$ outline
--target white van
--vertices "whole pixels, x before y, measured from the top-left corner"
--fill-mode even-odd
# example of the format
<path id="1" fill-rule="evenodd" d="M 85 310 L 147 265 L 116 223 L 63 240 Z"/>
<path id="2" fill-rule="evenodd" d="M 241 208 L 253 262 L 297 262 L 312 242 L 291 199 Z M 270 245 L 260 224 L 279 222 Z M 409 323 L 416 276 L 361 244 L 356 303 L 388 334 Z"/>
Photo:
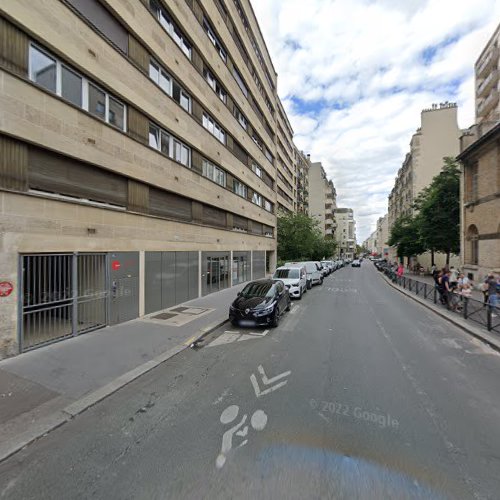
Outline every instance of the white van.
<path id="1" fill-rule="evenodd" d="M 284 266 L 291 267 L 303 266 L 306 268 L 307 278 L 307 288 L 310 289 L 313 285 L 322 284 L 323 282 L 323 276 L 321 270 L 317 266 L 315 262 L 311 261 L 305 261 L 303 262 L 287 262 Z"/>
<path id="2" fill-rule="evenodd" d="M 307 291 L 307 274 L 305 266 L 299 264 L 295 265 L 287 265 L 277 268 L 273 276 L 272 280 L 279 280 L 284 283 L 288 290 L 290 297 L 301 299 L 303 294 Z"/>

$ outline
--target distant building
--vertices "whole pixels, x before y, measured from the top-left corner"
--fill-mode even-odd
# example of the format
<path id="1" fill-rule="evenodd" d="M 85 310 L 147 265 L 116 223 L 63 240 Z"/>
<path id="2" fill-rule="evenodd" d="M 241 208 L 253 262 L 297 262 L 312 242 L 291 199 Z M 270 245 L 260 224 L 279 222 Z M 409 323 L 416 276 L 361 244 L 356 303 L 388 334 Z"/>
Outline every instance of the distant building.
<path id="1" fill-rule="evenodd" d="M 309 172 L 311 166 L 310 155 L 306 155 L 295 146 L 295 156 L 297 168 L 297 172 L 296 177 L 297 181 L 296 188 L 296 212 L 308 214 L 309 212 Z"/>
<path id="2" fill-rule="evenodd" d="M 389 230 L 388 213 L 384 216 L 379 218 L 377 222 L 376 237 L 376 241 L 377 243 L 376 248 L 376 252 L 384 258 L 389 258 L 389 247 L 388 243 L 389 237 Z"/>
<path id="3" fill-rule="evenodd" d="M 363 246 L 370 254 L 374 254 L 377 253 L 377 232 L 376 230 L 371 233 L 371 235 L 363 242 Z"/>
<path id="4" fill-rule="evenodd" d="M 336 208 L 334 212 L 337 225 L 337 234 L 336 238 L 339 246 L 338 251 L 340 258 L 344 258 L 353 259 L 356 252 L 356 235 L 355 222 L 353 212 L 353 210 L 349 208 Z"/>
<path id="5" fill-rule="evenodd" d="M 329 237 L 335 238 L 335 221 L 334 212 L 336 208 L 336 191 L 332 180 L 329 180 L 323 167 L 321 162 L 314 162 L 310 164 L 309 173 L 309 215 L 319 223 L 319 227 L 323 235 Z"/>
<path id="6" fill-rule="evenodd" d="M 388 205 L 388 226 L 390 230 L 398 218 L 404 215 L 413 215 L 414 211 L 412 206 L 420 192 L 431 183 L 433 179 L 442 169 L 445 157 L 456 157 L 460 150 L 460 143 L 459 139 L 461 134 L 457 121 L 457 105 L 453 103 L 434 104 L 428 109 L 424 109 L 421 113 L 421 126 L 412 137 L 410 143 L 410 151 L 406 156 L 396 178 L 394 186 L 389 196 Z M 430 253 L 418 257 L 419 262 L 426 267 L 430 267 L 431 261 Z M 435 259 L 440 266 L 445 264 L 445 255 L 436 255 Z M 395 248 L 391 248 L 388 253 L 390 259 L 395 259 L 397 254 Z"/>

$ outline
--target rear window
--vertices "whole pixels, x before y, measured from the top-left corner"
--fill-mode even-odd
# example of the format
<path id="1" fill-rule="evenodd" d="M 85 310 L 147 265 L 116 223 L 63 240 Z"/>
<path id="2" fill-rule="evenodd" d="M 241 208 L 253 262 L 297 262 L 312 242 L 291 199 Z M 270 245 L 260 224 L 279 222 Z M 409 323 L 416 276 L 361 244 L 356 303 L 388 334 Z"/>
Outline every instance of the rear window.
<path id="1" fill-rule="evenodd" d="M 286 278 L 292 279 L 299 278 L 299 270 L 297 269 L 277 269 L 274 275 L 274 278 L 281 279 L 288 279 Z"/>

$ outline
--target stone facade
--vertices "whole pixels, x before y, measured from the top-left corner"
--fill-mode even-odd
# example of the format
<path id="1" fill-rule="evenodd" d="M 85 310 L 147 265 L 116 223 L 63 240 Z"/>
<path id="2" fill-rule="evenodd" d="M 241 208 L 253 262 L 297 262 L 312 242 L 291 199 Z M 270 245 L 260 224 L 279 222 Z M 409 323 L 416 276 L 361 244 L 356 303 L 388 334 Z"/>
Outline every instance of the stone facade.
<path id="1" fill-rule="evenodd" d="M 163 2 L 108 0 L 97 2 L 19 0 L 0 4 L 0 28 L 11 42 L 0 47 L 0 280 L 13 284 L 14 293 L 0 299 L 0 358 L 19 352 L 23 298 L 20 257 L 27 254 L 139 252 L 140 256 L 139 313 L 144 315 L 145 255 L 149 252 L 199 252 L 219 252 L 247 252 L 266 256 L 266 271 L 272 271 L 276 260 L 276 214 L 279 208 L 297 210 L 297 184 L 293 132 L 277 95 L 277 77 L 249 0 L 222 2 Z"/>
<path id="2" fill-rule="evenodd" d="M 334 212 L 337 225 L 337 234 L 336 238 L 339 245 L 338 251 L 339 253 L 339 257 L 345 259 L 354 259 L 356 252 L 356 237 L 355 222 L 353 212 L 353 210 L 349 208 L 336 208 Z"/>
<path id="3" fill-rule="evenodd" d="M 336 199 L 336 191 L 332 180 L 329 180 L 323 167 L 321 162 L 314 162 L 310 164 L 309 173 L 309 188 L 310 192 L 309 209 L 309 215 L 319 223 L 319 227 L 324 237 L 336 238 L 336 223 L 335 219 Z"/>

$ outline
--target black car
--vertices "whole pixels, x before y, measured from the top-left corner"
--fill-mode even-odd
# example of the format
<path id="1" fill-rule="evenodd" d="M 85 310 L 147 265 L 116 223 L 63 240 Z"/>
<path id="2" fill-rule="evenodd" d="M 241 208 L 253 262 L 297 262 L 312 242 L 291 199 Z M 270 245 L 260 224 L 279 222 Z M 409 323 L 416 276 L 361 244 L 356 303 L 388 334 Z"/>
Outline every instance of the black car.
<path id="1" fill-rule="evenodd" d="M 270 326 L 274 327 L 278 326 L 279 321 L 285 310 L 289 312 L 291 305 L 291 300 L 287 289 L 282 281 L 278 280 L 263 279 L 248 283 L 230 306 L 229 313 L 229 319 L 233 325 L 248 326 Z"/>

